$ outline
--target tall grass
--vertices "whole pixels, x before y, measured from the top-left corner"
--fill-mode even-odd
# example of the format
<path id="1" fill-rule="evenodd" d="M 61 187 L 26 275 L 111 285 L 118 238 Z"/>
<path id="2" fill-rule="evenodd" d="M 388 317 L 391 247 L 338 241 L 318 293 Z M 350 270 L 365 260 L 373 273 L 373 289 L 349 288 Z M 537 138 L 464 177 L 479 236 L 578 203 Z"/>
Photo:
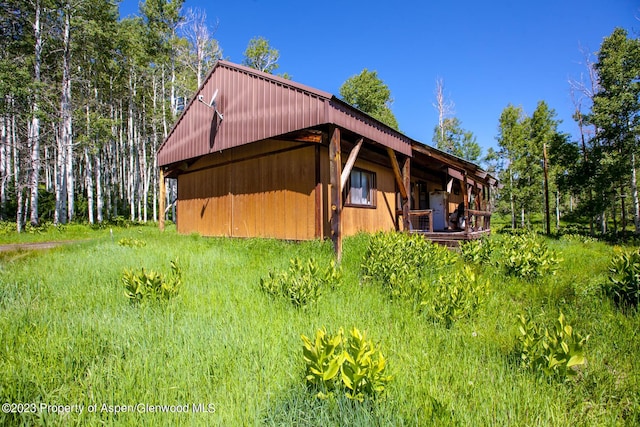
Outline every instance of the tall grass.
<path id="1" fill-rule="evenodd" d="M 260 292 L 259 280 L 271 271 L 284 271 L 293 257 L 328 263 L 333 253 L 327 242 L 288 243 L 274 240 L 207 238 L 178 235 L 171 229 L 164 233 L 148 227 L 114 230 L 114 238 L 102 231 L 89 232 L 90 242 L 0 260 L 0 403 L 84 404 L 84 413 L 0 414 L 1 425 L 397 425 L 633 425 L 640 423 L 640 347 L 638 315 L 623 315 L 599 292 L 613 250 L 604 244 L 548 241 L 564 260 L 555 276 L 530 284 L 505 275 L 492 265 L 482 266 L 482 275 L 490 279 L 491 291 L 483 308 L 472 318 L 454 323 L 449 329 L 418 313 L 411 301 L 393 300 L 379 287 L 361 284 L 360 266 L 369 238 L 363 234 L 344 241 L 343 285 L 322 295 L 318 303 L 303 310 Z M 304 387 L 301 333 L 310 336 L 322 325 L 333 331 L 356 326 L 377 343 L 391 363 L 388 369 L 394 377 L 385 398 L 357 403 L 341 397 L 320 401 Z M 521 370 L 514 356 L 517 331 L 516 313 L 528 311 L 541 320 L 553 320 L 561 308 L 576 330 L 592 335 L 586 349 L 588 364 L 575 379 L 565 383 L 548 380 Z M 168 273 L 170 260 L 177 258 L 183 270 L 183 284 L 178 297 L 165 304 L 138 307 L 128 303 L 120 277 L 125 269 L 142 267 Z M 214 413 L 102 413 L 102 405 L 182 405 L 203 404 Z M 145 247 L 133 248 L 117 244 L 122 237 L 145 240 Z M 87 413 L 88 405 L 97 405 L 95 413 Z"/>

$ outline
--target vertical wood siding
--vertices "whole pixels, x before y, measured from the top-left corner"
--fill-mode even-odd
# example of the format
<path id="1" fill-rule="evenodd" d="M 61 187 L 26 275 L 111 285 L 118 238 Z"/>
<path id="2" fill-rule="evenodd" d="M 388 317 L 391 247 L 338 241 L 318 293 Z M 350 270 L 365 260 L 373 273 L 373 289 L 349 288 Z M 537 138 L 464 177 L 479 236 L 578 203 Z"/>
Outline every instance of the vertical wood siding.
<path id="1" fill-rule="evenodd" d="M 276 143 L 272 144 L 255 144 L 233 151 L 232 156 L 212 155 L 210 159 L 202 159 L 202 164 L 208 163 L 206 169 L 180 175 L 178 182 L 179 199 L 178 208 L 178 232 L 183 233 L 197 232 L 207 236 L 264 237 L 297 240 L 306 240 L 315 238 L 315 147 L 309 146 L 288 151 L 281 151 L 275 154 L 268 152 L 289 143 Z"/>

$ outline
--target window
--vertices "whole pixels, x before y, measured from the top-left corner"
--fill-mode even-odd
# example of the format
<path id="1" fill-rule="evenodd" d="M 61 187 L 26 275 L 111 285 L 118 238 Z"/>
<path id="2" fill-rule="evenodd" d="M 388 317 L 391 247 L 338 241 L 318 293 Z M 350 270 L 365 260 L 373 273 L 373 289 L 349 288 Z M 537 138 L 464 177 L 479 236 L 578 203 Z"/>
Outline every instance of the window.
<path id="1" fill-rule="evenodd" d="M 373 172 L 365 171 L 357 168 L 353 168 L 346 186 L 345 205 L 367 207 L 376 207 L 376 174 Z"/>

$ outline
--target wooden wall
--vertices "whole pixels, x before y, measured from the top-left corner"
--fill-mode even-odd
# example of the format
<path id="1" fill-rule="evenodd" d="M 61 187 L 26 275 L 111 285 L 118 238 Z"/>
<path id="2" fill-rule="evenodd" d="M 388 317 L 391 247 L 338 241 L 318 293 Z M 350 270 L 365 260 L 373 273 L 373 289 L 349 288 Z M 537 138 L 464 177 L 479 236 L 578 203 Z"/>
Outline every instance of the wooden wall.
<path id="1" fill-rule="evenodd" d="M 357 234 L 359 232 L 373 232 L 396 229 L 396 192 L 395 181 L 391 167 L 361 159 L 367 155 L 363 147 L 353 167 L 376 173 L 377 189 L 377 201 L 376 208 L 344 206 L 342 212 L 342 233 L 345 237 Z M 330 238 L 330 200 L 326 195 L 331 194 L 331 186 L 329 182 L 329 165 L 328 148 L 322 146 L 320 150 L 320 162 L 323 197 L 323 229 L 325 238 Z M 342 152 L 342 159 L 344 163 L 349 153 Z"/>
<path id="2" fill-rule="evenodd" d="M 306 240 L 315 238 L 315 147 L 288 142 L 268 140 L 206 156 L 190 166 L 187 172 L 178 176 L 178 219 L 177 228 L 180 233 L 196 232 L 206 236 L 263 237 L 297 240 Z"/>
<path id="3" fill-rule="evenodd" d="M 184 234 L 195 232 L 205 236 L 266 237 L 293 240 L 308 240 L 320 236 L 330 238 L 330 193 L 328 148 L 324 146 L 307 145 L 286 141 L 268 140 L 205 156 L 198 160 L 178 177 L 177 230 Z M 391 167 L 360 158 L 355 162 L 355 167 L 376 173 L 377 193 L 376 208 L 344 206 L 342 212 L 343 236 L 350 236 L 362 231 L 369 232 L 396 229 L 396 186 Z M 317 166 L 319 170 L 316 179 L 316 155 L 319 156 Z M 316 210 L 316 198 L 320 203 L 320 209 Z M 320 228 L 316 231 L 316 215 Z M 316 189 L 317 177 L 321 181 Z"/>

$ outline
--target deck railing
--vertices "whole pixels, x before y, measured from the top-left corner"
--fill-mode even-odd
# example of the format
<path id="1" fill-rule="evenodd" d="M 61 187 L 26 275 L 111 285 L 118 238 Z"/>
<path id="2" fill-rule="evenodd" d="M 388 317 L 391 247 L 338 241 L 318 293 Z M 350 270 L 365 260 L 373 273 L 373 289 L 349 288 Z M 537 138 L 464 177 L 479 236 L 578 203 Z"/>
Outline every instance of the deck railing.
<path id="1" fill-rule="evenodd" d="M 466 223 L 466 227 L 465 231 L 490 231 L 490 226 L 491 212 L 487 211 L 484 211 L 468 209 L 467 214 L 468 221 Z"/>
<path id="2" fill-rule="evenodd" d="M 424 210 L 412 210 L 409 212 L 409 216 L 411 227 L 411 231 L 416 232 L 433 232 L 433 210 L 429 209 Z"/>
<path id="3" fill-rule="evenodd" d="M 459 230 L 468 233 L 473 232 L 490 231 L 490 221 L 492 213 L 490 211 L 486 211 L 467 209 L 465 217 L 468 219 L 465 222 L 465 230 Z M 412 210 L 409 212 L 410 232 L 429 233 L 434 232 L 433 225 L 433 209 L 424 209 L 422 210 Z"/>

